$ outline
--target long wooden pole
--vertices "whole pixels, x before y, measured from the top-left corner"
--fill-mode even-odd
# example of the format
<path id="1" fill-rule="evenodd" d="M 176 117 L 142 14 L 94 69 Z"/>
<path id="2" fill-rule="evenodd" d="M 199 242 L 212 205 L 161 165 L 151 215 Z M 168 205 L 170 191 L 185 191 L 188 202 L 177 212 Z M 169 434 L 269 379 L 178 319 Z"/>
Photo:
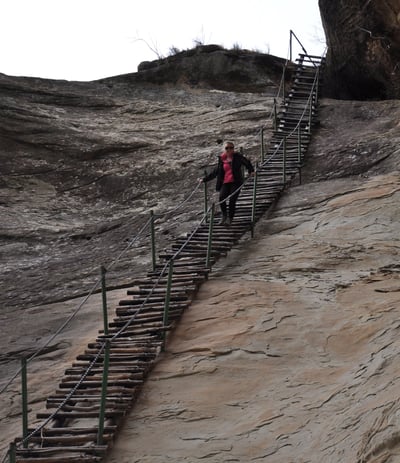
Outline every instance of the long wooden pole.
<path id="1" fill-rule="evenodd" d="M 104 329 L 104 333 L 107 337 L 108 333 L 108 320 L 107 305 L 106 284 L 106 268 L 103 266 L 101 266 L 101 277 L 102 297 L 103 319 Z"/>
<path id="2" fill-rule="evenodd" d="M 99 422 L 97 440 L 97 445 L 102 445 L 103 443 L 104 424 L 107 394 L 107 388 L 109 367 L 110 345 L 110 341 L 106 339 L 104 356 L 103 373 L 102 380 L 101 399 L 99 417 Z"/>
<path id="3" fill-rule="evenodd" d="M 206 264 L 206 268 L 210 268 L 211 255 L 212 247 L 213 233 L 214 221 L 215 207 L 215 203 L 213 203 L 211 208 L 210 217 L 209 227 L 208 240 L 207 249 Z"/>
<path id="4" fill-rule="evenodd" d="M 27 363 L 26 358 L 23 357 L 21 360 L 21 376 L 22 390 L 21 388 L 22 396 L 22 419 L 23 441 L 23 447 L 26 448 L 28 447 L 28 443 L 27 439 L 28 433 L 28 404 L 27 381 Z"/>
<path id="5" fill-rule="evenodd" d="M 164 328 L 168 325 L 169 316 L 169 312 L 171 292 L 173 273 L 174 262 L 172 258 L 169 263 L 169 268 L 167 282 L 165 298 L 164 304 L 163 323 Z M 163 334 L 163 337 L 162 350 L 165 350 L 166 336 L 166 332 L 164 329 Z"/>
<path id="6" fill-rule="evenodd" d="M 150 223 L 151 243 L 152 264 L 152 266 L 153 271 L 155 271 L 156 267 L 156 255 L 155 236 L 155 230 L 154 217 L 154 213 L 152 209 L 150 212 L 151 218 Z"/>

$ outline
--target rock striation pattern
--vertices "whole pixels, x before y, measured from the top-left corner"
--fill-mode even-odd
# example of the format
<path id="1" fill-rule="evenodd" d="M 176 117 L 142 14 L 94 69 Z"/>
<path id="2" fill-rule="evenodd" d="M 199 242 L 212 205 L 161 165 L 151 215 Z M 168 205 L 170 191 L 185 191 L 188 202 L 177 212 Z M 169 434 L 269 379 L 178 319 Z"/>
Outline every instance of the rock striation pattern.
<path id="1" fill-rule="evenodd" d="M 400 192 L 400 177 L 398 173 L 365 180 L 329 180 L 323 183 L 292 188 L 281 201 L 272 218 L 259 224 L 255 241 L 243 242 L 200 290 L 197 300 L 186 313 L 175 333 L 163 360 L 159 362 L 143 391 L 143 398 L 129 418 L 107 462 L 129 462 L 133 458 L 141 462 L 192 461 L 223 462 L 233 461 L 304 462 L 336 461 L 363 462 L 398 461 L 400 454 L 399 430 L 398 371 L 396 359 L 398 352 L 400 268 L 398 264 L 397 208 Z"/>
<path id="2" fill-rule="evenodd" d="M 291 187 L 278 204 L 273 216 L 258 223 L 255 241 L 245 240 L 213 273 L 198 294 L 197 300 L 185 314 L 170 343 L 163 360 L 158 363 L 142 393 L 143 401 L 133 410 L 107 462 L 127 462 L 204 461 L 215 463 L 232 461 L 301 462 L 331 462 L 344 461 L 360 463 L 396 462 L 400 458 L 398 380 L 399 370 L 395 363 L 399 348 L 400 276 L 398 240 L 400 179 L 395 143 L 400 134 L 396 121 L 392 117 L 393 103 L 361 104 L 325 100 L 322 105 L 321 129 L 313 143 L 308 164 L 303 173 L 304 184 Z M 376 112 L 382 117 L 363 126 L 386 153 L 380 160 L 366 159 L 350 154 L 365 134 L 357 128 L 357 114 Z M 336 153 L 336 168 L 330 161 L 330 149 Z M 379 136 L 382 123 L 386 125 L 385 138 Z"/>
<path id="3" fill-rule="evenodd" d="M 300 185 L 294 184 L 282 198 L 272 217 L 257 224 L 255 240 L 244 239 L 235 251 L 219 263 L 168 343 L 167 349 L 142 392 L 141 403 L 129 417 L 107 461 L 132 462 L 200 461 L 214 463 L 227 461 L 393 463 L 399 460 L 398 341 L 399 319 L 399 124 L 400 104 L 396 101 L 368 102 L 325 100 L 321 102 L 320 128 L 311 145 Z M 113 258 L 123 237 L 131 236 L 137 216 L 144 217 L 150 207 L 161 209 L 186 196 L 201 171 L 214 160 L 222 139 L 231 137 L 256 161 L 258 154 L 258 129 L 271 109 L 271 95 L 224 92 L 198 88 L 94 83 L 36 82 L 2 76 L 5 109 L 1 107 L 1 235 L 2 291 L 0 368 L 2 385 L 16 370 L 20 356 L 32 353 L 73 311 L 78 299 L 59 300 L 79 293 L 78 282 L 88 289 L 105 257 Z M 101 326 L 100 299 L 96 294 L 87 306 L 31 366 L 29 372 L 29 401 L 31 421 L 70 363 Z M 1 451 L 21 430 L 19 383 L 15 384 L 0 396 Z M 143 244 L 124 261 L 114 283 L 129 282 L 135 270 L 149 266 L 149 249 Z M 158 230 L 168 242 L 168 235 L 184 231 L 197 217 L 192 204 L 168 225 L 160 221 Z M 40 145 L 47 136 L 37 112 L 53 124 L 58 149 Z M 75 151 L 71 139 L 75 129 L 89 136 L 87 156 Z M 125 291 L 118 290 L 109 293 L 110 315 Z M 144 178 L 150 185 L 141 197 L 135 183 Z M 132 144 L 127 151 L 116 149 L 119 140 Z M 102 154 L 101 143 L 110 146 L 113 139 L 116 148 Z M 71 98 L 84 106 L 59 104 Z M 106 109 L 103 102 L 109 94 L 111 106 Z M 27 128 L 13 135 L 23 122 Z M 146 147 L 134 145 L 139 138 Z"/>
<path id="4" fill-rule="evenodd" d="M 272 94 L 276 94 L 277 84 L 272 78 L 264 93 L 244 93 L 215 90 L 211 88 L 165 87 L 144 83 L 104 82 L 83 83 L 12 77 L 1 75 L 0 142 L 1 147 L 0 206 L 2 218 L 0 235 L 1 337 L 4 347 L 0 359 L 2 388 L 19 368 L 20 358 L 33 355 L 69 317 L 74 317 L 61 336 L 45 348 L 28 372 L 31 411 L 33 416 L 59 380 L 62 373 L 89 339 L 93 339 L 102 323 L 100 299 L 95 294 L 75 317 L 75 311 L 99 277 L 100 266 L 109 264 L 124 250 L 153 210 L 157 214 L 156 229 L 158 251 L 198 221 L 203 211 L 204 192 L 200 190 L 184 208 L 172 214 L 163 215 L 188 197 L 207 168 L 215 163 L 224 139 L 231 138 L 254 160 L 259 156 L 259 130 L 262 125 L 271 125 Z M 119 260 L 117 267 L 107 274 L 108 289 L 127 286 L 150 265 L 150 243 L 147 235 Z M 18 381 L 1 398 L 0 414 L 3 451 L 16 435 L 20 435 L 20 387 Z M 45 370 L 49 376 L 45 382 L 41 375 L 34 379 L 31 374 Z M 114 296 L 114 300 L 121 300 L 126 291 Z M 115 308 L 110 306 L 110 317 Z"/>

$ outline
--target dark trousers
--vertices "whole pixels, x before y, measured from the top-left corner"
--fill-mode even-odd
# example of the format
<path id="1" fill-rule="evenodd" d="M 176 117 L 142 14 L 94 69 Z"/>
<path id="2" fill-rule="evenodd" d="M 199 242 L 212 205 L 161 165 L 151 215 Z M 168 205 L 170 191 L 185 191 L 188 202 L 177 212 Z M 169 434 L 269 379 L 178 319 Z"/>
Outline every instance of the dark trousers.
<path id="1" fill-rule="evenodd" d="M 219 197 L 221 211 L 224 217 L 227 217 L 227 212 L 229 209 L 229 218 L 232 219 L 234 218 L 236 207 L 236 203 L 240 192 L 241 191 L 237 189 L 241 186 L 234 183 L 226 183 L 222 185 L 220 190 Z M 227 201 L 224 201 L 227 197 L 231 195 L 231 194 L 236 191 Z M 227 204 L 228 201 L 228 206 Z"/>

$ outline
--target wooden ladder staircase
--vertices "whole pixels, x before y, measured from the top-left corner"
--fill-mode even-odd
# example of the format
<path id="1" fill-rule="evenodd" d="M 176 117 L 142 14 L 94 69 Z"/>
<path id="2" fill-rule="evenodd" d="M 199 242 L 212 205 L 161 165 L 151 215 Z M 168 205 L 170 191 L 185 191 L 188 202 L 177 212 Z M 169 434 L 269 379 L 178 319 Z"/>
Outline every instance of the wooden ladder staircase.
<path id="1" fill-rule="evenodd" d="M 249 178 L 243 187 L 237 205 L 235 220 L 229 228 L 216 224 L 213 229 L 210 266 L 206 265 L 209 231 L 209 224 L 203 222 L 190 234 L 179 238 L 160 254 L 156 268 L 137 280 L 116 309 L 115 318 L 109 323 L 107 336 L 100 330 L 98 336 L 73 363 L 66 371 L 56 391 L 46 401 L 46 411 L 37 414 L 37 418 L 44 421 L 37 429 L 28 429 L 28 438 L 17 438 L 12 445 L 13 450 L 9 452 L 10 462 L 61 463 L 96 462 L 101 461 L 112 444 L 123 417 L 127 414 L 139 395 L 142 385 L 162 349 L 166 331 L 172 329 L 191 302 L 200 285 L 206 280 L 212 266 L 220 257 L 225 256 L 240 238 L 253 227 L 255 222 L 272 207 L 290 181 L 299 171 L 311 139 L 311 128 L 317 121 L 317 110 L 319 85 L 315 85 L 325 62 L 321 57 L 301 55 L 296 61 L 293 84 L 281 108 L 274 132 L 267 148 L 265 160 L 258 166 L 256 178 Z M 103 370 L 105 356 L 104 343 L 109 340 L 109 362 L 104 426 L 99 439 L 99 420 Z M 173 257 L 173 271 L 170 289 L 168 324 L 164 319 L 164 309 L 167 287 L 167 270 Z M 254 181 L 257 182 L 256 207 L 253 211 Z M 284 162 L 286 167 L 284 175 L 282 168 Z"/>

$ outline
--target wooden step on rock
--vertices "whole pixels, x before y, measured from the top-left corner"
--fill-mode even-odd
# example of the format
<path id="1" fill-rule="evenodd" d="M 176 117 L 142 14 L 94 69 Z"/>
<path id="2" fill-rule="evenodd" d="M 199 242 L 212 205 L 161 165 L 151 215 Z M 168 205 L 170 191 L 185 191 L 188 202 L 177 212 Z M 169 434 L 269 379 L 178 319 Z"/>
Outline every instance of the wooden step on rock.
<path id="1" fill-rule="evenodd" d="M 61 454 L 60 456 L 55 455 L 47 456 L 39 456 L 35 455 L 31 456 L 29 453 L 18 450 L 16 454 L 16 459 L 15 463 L 100 463 L 103 458 L 102 454 L 101 456 L 90 455 L 85 455 L 82 450 L 82 455 L 65 455 Z"/>
<path id="2" fill-rule="evenodd" d="M 107 445 L 94 445 L 92 446 L 67 446 L 63 447 L 59 446 L 55 447 L 39 448 L 26 448 L 28 449 L 20 448 L 18 450 L 18 456 L 24 456 L 32 458 L 38 458 L 46 456 L 53 456 L 62 452 L 68 453 L 87 454 L 92 454 L 100 456 L 104 456 L 107 450 Z"/>

